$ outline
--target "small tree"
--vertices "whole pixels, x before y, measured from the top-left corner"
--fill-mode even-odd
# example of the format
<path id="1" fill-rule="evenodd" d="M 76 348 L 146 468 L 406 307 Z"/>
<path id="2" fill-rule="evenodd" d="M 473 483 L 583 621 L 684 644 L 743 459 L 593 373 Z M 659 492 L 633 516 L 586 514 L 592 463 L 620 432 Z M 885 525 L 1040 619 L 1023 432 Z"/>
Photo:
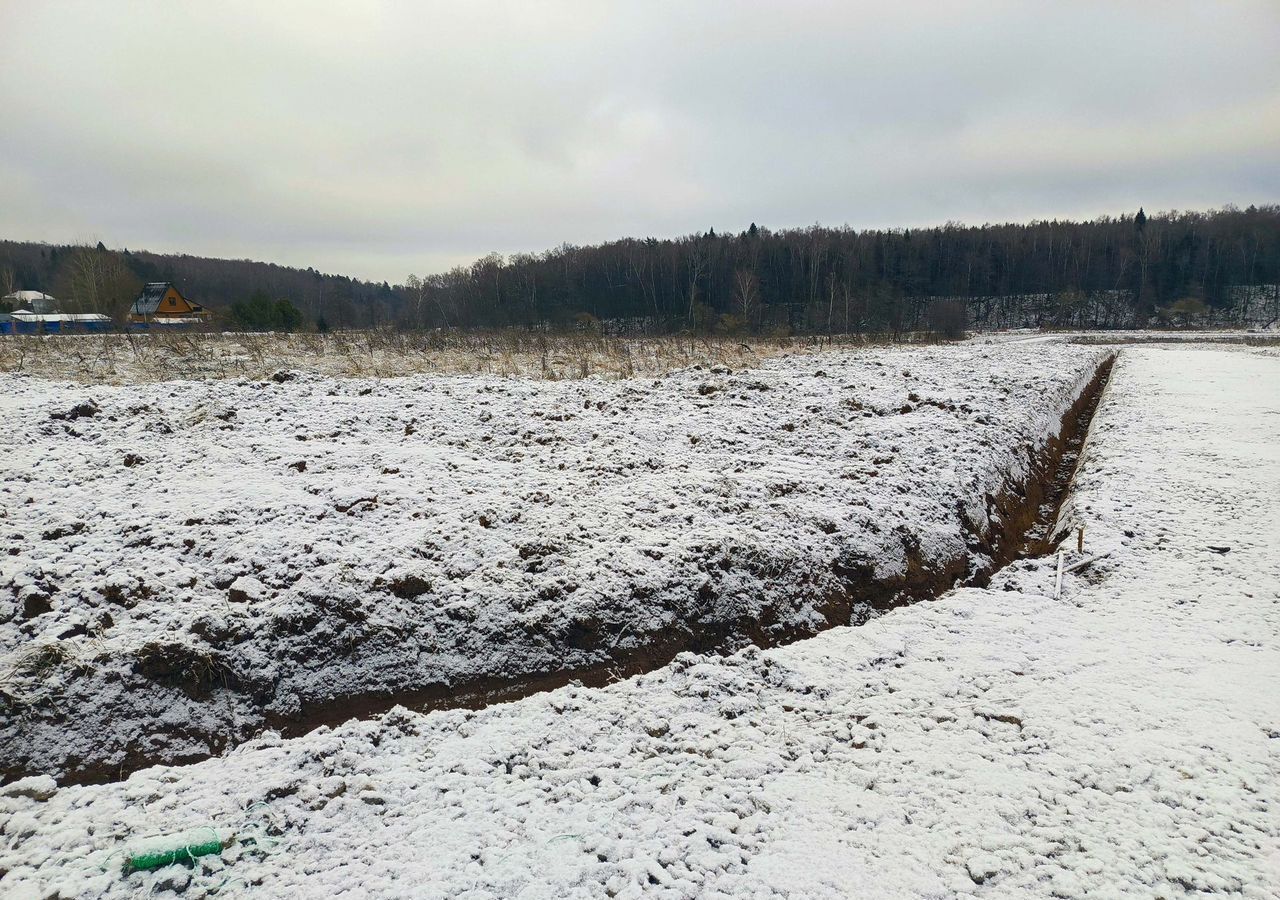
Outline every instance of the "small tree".
<path id="1" fill-rule="evenodd" d="M 1183 326 L 1189 325 L 1192 318 L 1204 316 L 1208 311 L 1208 307 L 1200 298 L 1193 296 L 1185 296 L 1176 301 L 1168 307 L 1169 313 L 1178 319 Z"/>
<path id="2" fill-rule="evenodd" d="M 746 331 L 747 325 L 744 319 L 737 315 L 729 313 L 719 315 L 715 327 L 716 333 L 734 335 L 740 334 Z"/>
<path id="3" fill-rule="evenodd" d="M 303 313 L 289 300 L 284 298 L 272 300 L 268 294 L 260 290 L 254 293 L 247 301 L 241 301 L 232 305 L 231 314 L 238 327 L 248 331 L 267 331 L 272 330 L 293 331 L 303 322 Z"/>
<path id="4" fill-rule="evenodd" d="M 930 333 L 939 334 L 950 340 L 956 340 L 964 338 L 967 322 L 965 305 L 959 301 L 955 300 L 935 299 L 928 305 L 925 317 Z"/>
<path id="5" fill-rule="evenodd" d="M 600 335 L 604 334 L 604 328 L 603 324 L 599 318 L 586 310 L 573 315 L 573 322 L 581 331 L 593 334 Z"/>
<path id="6" fill-rule="evenodd" d="M 1081 313 L 1088 305 L 1088 296 L 1079 290 L 1067 289 L 1056 294 L 1054 300 L 1056 309 L 1055 314 L 1056 325 L 1068 325 L 1077 324 Z"/>
<path id="7" fill-rule="evenodd" d="M 696 334 L 709 334 L 714 330 L 718 317 L 713 307 L 696 300 L 692 305 L 691 312 L 691 331 Z"/>
<path id="8" fill-rule="evenodd" d="M 760 296 L 759 281 L 754 271 L 747 269 L 736 269 L 734 276 L 734 290 L 733 299 L 735 316 L 743 326 L 752 327 L 759 321 L 760 303 Z"/>
<path id="9" fill-rule="evenodd" d="M 122 255 L 107 249 L 100 241 L 96 247 L 78 246 L 62 257 L 55 276 L 55 291 L 67 311 L 107 314 L 118 320 L 123 319 L 141 287 L 141 281 L 130 269 Z"/>
<path id="10" fill-rule="evenodd" d="M 295 331 L 304 319 L 301 312 L 289 299 L 277 299 L 275 303 L 275 317 L 281 329 L 285 331 Z"/>

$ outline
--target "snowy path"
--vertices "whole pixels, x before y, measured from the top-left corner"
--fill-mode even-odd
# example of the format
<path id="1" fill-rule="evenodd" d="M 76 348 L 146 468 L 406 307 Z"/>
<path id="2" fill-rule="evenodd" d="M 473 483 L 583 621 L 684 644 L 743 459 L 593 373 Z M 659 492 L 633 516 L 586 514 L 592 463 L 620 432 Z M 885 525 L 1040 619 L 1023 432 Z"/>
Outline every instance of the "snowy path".
<path id="1" fill-rule="evenodd" d="M 219 759 L 183 769 L 150 769 L 116 785 L 58 790 L 46 801 L 8 795 L 3 802 L 5 892 L 15 896 L 122 896 L 164 887 L 275 896 L 584 897 L 611 896 L 1180 896 L 1202 891 L 1274 898 L 1280 884 L 1280 358 L 1241 350 L 1138 348 L 1123 351 L 1096 422 L 1069 516 L 1087 525 L 1087 552 L 1112 555 L 1066 584 L 1062 601 L 1053 602 L 1051 563 L 1006 569 L 989 590 L 970 589 L 784 648 L 711 660 L 686 655 L 659 672 L 599 691 L 567 689 L 475 713 L 393 714 L 288 741 L 260 738 Z M 232 828 L 246 820 L 280 827 L 279 847 L 263 859 L 234 847 L 189 873 L 181 867 L 123 878 L 118 872 L 124 838 L 210 824 Z M 49 786 L 35 782 L 0 790 L 43 794 Z"/>

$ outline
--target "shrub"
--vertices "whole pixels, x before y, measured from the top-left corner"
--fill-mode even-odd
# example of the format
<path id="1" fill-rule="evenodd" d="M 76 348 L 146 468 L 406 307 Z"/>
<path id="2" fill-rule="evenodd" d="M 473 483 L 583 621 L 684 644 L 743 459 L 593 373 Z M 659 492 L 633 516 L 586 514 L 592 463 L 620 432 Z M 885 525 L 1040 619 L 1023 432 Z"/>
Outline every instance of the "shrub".
<path id="1" fill-rule="evenodd" d="M 231 314 L 239 328 L 249 331 L 293 331 L 300 325 L 303 319 L 301 311 L 290 301 L 284 298 L 273 300 L 265 292 L 257 291 L 247 300 L 233 304 Z"/>
<path id="2" fill-rule="evenodd" d="M 930 332 L 940 334 L 949 339 L 960 339 L 964 337 L 967 323 L 966 309 L 963 303 L 955 300 L 938 299 L 931 302 L 926 311 L 926 321 Z"/>

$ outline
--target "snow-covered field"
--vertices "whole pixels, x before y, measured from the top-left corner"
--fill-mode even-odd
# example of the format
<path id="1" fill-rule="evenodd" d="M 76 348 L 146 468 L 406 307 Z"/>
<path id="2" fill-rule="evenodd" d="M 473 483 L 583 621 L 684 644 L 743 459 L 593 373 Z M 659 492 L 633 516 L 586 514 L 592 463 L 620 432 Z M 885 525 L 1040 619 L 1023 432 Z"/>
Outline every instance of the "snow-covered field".
<path id="1" fill-rule="evenodd" d="M 1110 554 L 1065 579 L 1062 598 L 1055 601 L 1053 561 L 1025 561 L 1003 569 L 989 589 L 962 590 L 778 649 L 719 658 L 683 655 L 662 670 L 601 689 L 566 688 L 477 712 L 391 713 L 286 741 L 266 734 L 218 758 L 187 767 L 149 769 L 110 785 L 60 788 L 40 777 L 0 788 L 3 890 L 11 896 L 121 896 L 182 889 L 186 896 L 667 897 L 1239 896 L 1274 897 L 1280 889 L 1280 405 L 1280 357 L 1244 349 L 1142 348 L 1123 349 L 1097 419 L 1064 524 L 1086 526 L 1086 555 Z M 132 841 L 191 830 L 196 841 L 216 832 L 229 848 L 194 865 L 123 876 L 119 870 Z M 1056 347 L 1036 345 L 1040 360 L 1055 360 Z"/>
<path id="2" fill-rule="evenodd" d="M 963 347 L 825 353 L 779 357 L 749 371 L 690 369 L 661 379 L 559 382 L 429 376 L 376 380 L 281 375 L 278 380 L 85 387 L 14 376 L 6 378 L 6 459 L 0 501 L 7 555 L 0 556 L 0 646 L 7 713 L 0 722 L 0 764 L 9 771 L 118 773 L 148 762 L 198 759 L 274 724 L 405 691 L 448 691 L 599 665 L 756 637 L 769 643 L 849 620 L 848 598 L 877 586 L 961 578 L 985 564 L 979 541 L 994 527 L 994 498 L 1027 476 L 1029 456 L 1045 443 L 1107 350 L 1064 346 L 990 349 Z"/>

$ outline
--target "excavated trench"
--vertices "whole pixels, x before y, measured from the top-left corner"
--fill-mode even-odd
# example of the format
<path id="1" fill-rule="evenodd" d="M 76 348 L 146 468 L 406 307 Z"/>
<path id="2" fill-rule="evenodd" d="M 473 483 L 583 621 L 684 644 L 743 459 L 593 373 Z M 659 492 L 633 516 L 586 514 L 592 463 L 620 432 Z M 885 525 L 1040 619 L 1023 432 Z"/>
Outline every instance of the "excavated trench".
<path id="1" fill-rule="evenodd" d="M 1104 360 L 1062 420 L 1058 433 L 1037 454 L 1029 449 L 1029 476 L 1021 483 L 1009 483 L 999 495 L 985 498 L 997 527 L 989 531 L 972 529 L 969 554 L 951 561 L 926 560 L 919 555 L 909 555 L 906 573 L 895 579 L 878 581 L 859 569 L 839 570 L 844 587 L 821 604 L 828 627 L 863 623 L 894 608 L 934 598 L 958 586 L 986 586 L 997 571 L 1017 559 L 1044 555 L 1055 546 L 1054 524 L 1067 494 L 1090 426 L 1115 361 L 1113 355 Z M 597 687 L 660 668 L 681 652 L 730 653 L 750 644 L 766 648 L 794 642 L 826 629 L 780 630 L 770 621 L 746 619 L 708 623 L 688 632 L 676 633 L 639 649 L 616 654 L 602 664 L 511 678 L 484 678 L 459 686 L 441 686 L 383 696 L 343 698 L 295 718 L 273 717 L 268 724 L 289 738 L 317 728 L 378 714 L 398 705 L 421 711 L 455 708 L 478 709 L 497 703 L 509 702 L 576 682 L 586 687 Z M 972 560 L 979 555 L 988 561 L 975 568 Z"/>
<path id="2" fill-rule="evenodd" d="M 266 714 L 262 724 L 292 738 L 323 726 L 376 715 L 398 705 L 422 711 L 456 708 L 477 709 L 565 686 L 573 681 L 594 688 L 662 667 L 682 652 L 729 653 L 751 644 L 763 647 L 781 646 L 839 625 L 859 624 L 895 608 L 934 598 L 958 586 L 985 586 L 996 571 L 1016 559 L 1043 555 L 1055 545 L 1054 525 L 1073 478 L 1079 456 L 1115 358 L 1105 359 L 1062 420 L 1058 434 L 1036 453 L 1028 449 L 1029 474 L 1022 482 L 1009 482 L 999 495 L 985 498 L 992 528 L 969 527 L 968 552 L 953 560 L 931 560 L 910 551 L 904 575 L 878 581 L 867 568 L 833 566 L 842 586 L 821 600 L 826 625 L 808 629 L 786 628 L 764 618 L 692 623 L 688 630 L 672 631 L 638 649 L 612 652 L 607 660 L 589 667 L 473 680 L 461 685 L 441 685 L 380 695 L 361 695 L 331 700 L 292 716 Z M 110 765 L 85 761 L 63 773 L 59 780 L 70 785 L 119 781 L 138 769 L 157 764 L 187 764 L 215 754 L 175 759 L 131 751 L 126 760 Z M 580 649 L 602 644 L 608 637 L 595 631 L 583 634 Z M 0 772 L 5 778 L 34 773 L 6 769 Z"/>

